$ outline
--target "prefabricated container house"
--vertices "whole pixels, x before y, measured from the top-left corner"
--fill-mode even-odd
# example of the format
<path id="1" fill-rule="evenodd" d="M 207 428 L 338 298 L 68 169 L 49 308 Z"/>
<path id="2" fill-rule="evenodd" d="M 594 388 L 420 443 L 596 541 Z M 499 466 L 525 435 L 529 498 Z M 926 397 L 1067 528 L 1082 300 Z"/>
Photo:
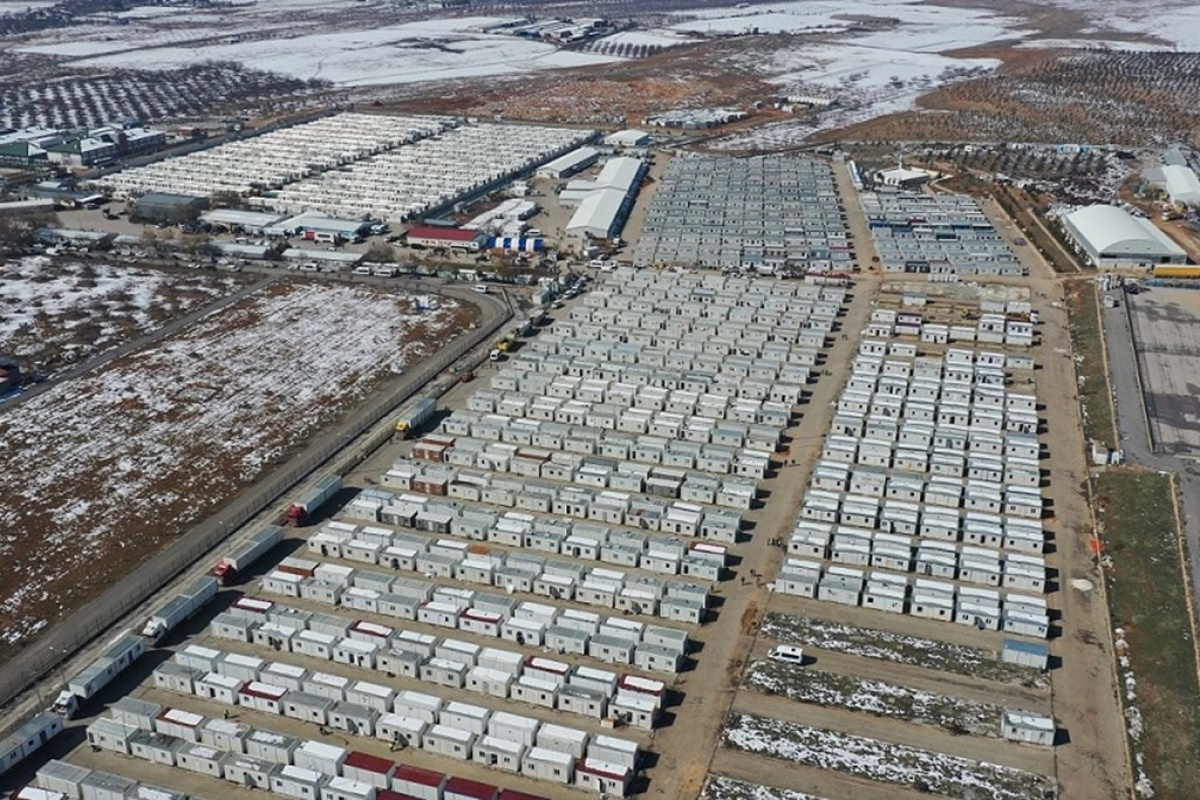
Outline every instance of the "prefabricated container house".
<path id="1" fill-rule="evenodd" d="M 422 749 L 444 756 L 461 760 L 469 760 L 476 735 L 468 731 L 439 724 L 434 724 L 423 734 L 421 744 Z"/>
<path id="2" fill-rule="evenodd" d="M 314 771 L 291 765 L 286 765 L 272 775 L 270 779 L 270 790 L 274 793 L 300 800 L 318 800 L 323 780 L 321 775 Z"/>
<path id="3" fill-rule="evenodd" d="M 341 766 L 348 755 L 348 751 L 343 748 L 311 740 L 301 743 L 294 752 L 292 764 L 298 767 L 327 775 L 339 775 Z"/>
<path id="4" fill-rule="evenodd" d="M 238 755 L 234 755 L 224 763 L 223 777 L 228 781 L 249 789 L 265 789 L 270 790 L 271 780 L 278 772 L 282 768 L 280 764 L 264 760 Z"/>
<path id="5" fill-rule="evenodd" d="M 83 800 L 125 800 L 129 793 L 135 790 L 138 784 L 129 778 L 96 770 L 94 770 L 80 782 L 81 793 Z"/>
<path id="6" fill-rule="evenodd" d="M 321 800 L 376 800 L 378 790 L 376 786 L 344 776 L 329 777 L 320 789 Z"/>
<path id="7" fill-rule="evenodd" d="M 374 735 L 377 722 L 381 715 L 380 710 L 349 702 L 337 702 L 329 712 L 329 724 L 331 728 L 347 732 L 354 735 L 368 737 Z"/>
<path id="8" fill-rule="evenodd" d="M 90 774 L 91 770 L 62 761 L 52 759 L 37 770 L 36 777 L 36 782 L 38 786 L 46 790 L 56 792 L 64 795 L 71 800 L 81 800 L 82 796 L 81 783 Z"/>
<path id="9" fill-rule="evenodd" d="M 532 747 L 525 751 L 521 760 L 521 773 L 534 778 L 568 785 L 573 779 L 575 758 L 570 754 L 542 747 Z"/>

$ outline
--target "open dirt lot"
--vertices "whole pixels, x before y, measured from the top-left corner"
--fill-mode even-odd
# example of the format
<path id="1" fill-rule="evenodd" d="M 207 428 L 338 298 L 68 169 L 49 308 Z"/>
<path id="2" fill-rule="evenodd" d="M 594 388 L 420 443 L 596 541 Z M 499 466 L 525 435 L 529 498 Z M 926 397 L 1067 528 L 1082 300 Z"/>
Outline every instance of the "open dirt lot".
<path id="1" fill-rule="evenodd" d="M 152 552 L 258 476 L 413 361 L 434 351 L 449 334 L 469 324 L 475 311 L 446 298 L 431 312 L 415 312 L 411 298 L 365 286 L 291 282 L 273 286 L 129 357 L 119 359 L 82 380 L 67 381 L 19 405 L 0 420 L 0 436 L 7 444 L 0 458 L 0 495 L 9 501 L 0 506 L 0 555 L 8 566 L 0 580 L 0 639 L 13 646 L 67 613 L 147 553 Z"/>
<path id="2" fill-rule="evenodd" d="M 1181 289 L 1154 288 L 1151 292 L 1135 296 L 1126 295 L 1132 317 L 1137 354 L 1141 366 L 1146 407 L 1153 426 L 1157 444 L 1166 451 L 1181 455 L 1200 455 L 1200 386 L 1195 378 L 1200 372 L 1200 346 L 1191 335 L 1200 316 L 1200 292 Z"/>

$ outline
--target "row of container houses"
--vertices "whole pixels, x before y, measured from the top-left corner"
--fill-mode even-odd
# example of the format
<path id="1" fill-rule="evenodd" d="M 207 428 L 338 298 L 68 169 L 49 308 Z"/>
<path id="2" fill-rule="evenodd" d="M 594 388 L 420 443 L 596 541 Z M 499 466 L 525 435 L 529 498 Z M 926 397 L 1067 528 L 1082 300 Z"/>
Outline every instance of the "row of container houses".
<path id="1" fill-rule="evenodd" d="M 525 651 L 479 645 L 451 637 L 443 637 L 384 624 L 307 611 L 257 597 L 245 597 L 213 620 L 213 632 L 218 638 L 243 642 L 393 674 L 419 674 L 422 659 L 436 658 L 461 664 L 450 677 L 441 663 L 443 683 L 494 694 L 492 687 L 471 684 L 471 669 L 480 666 L 495 670 L 502 663 L 515 681 L 528 665 Z M 679 661 L 689 647 L 686 632 L 621 617 L 606 617 L 590 612 L 525 601 L 511 607 L 511 615 L 498 624 L 498 638 L 528 649 L 543 648 L 589 656 L 610 665 L 631 657 L 637 667 L 663 670 Z M 414 581 L 396 591 L 420 593 L 433 599 L 421 600 L 423 622 L 445 629 L 453 619 L 469 623 L 458 629 L 485 637 L 494 633 L 497 618 L 507 606 L 498 597 L 441 587 L 432 591 L 424 582 Z M 355 603 L 365 590 L 349 591 L 346 597 Z M 602 704 L 585 712 L 594 716 L 604 716 Z"/>
<path id="2" fill-rule="evenodd" d="M 218 191 L 249 192 L 253 189 L 276 189 L 314 173 L 336 168 L 431 136 L 456 124 L 452 117 L 394 116 L 341 113 L 309 122 L 276 130 L 157 162 L 111 173 L 96 181 L 97 185 L 107 189 L 120 198 L 151 192 L 180 193 L 207 197 Z"/>
<path id="3" fill-rule="evenodd" d="M 920 577 L 913 578 L 885 570 L 870 570 L 798 558 L 788 558 L 782 566 L 773 587 L 779 593 L 925 618 L 974 626 L 981 630 L 1002 630 L 1009 633 L 1044 639 L 1050 636 L 1050 621 L 1047 603 L 1043 597 Z"/>
<path id="4" fill-rule="evenodd" d="M 727 544 L 695 540 L 703 534 L 704 511 L 700 506 L 667 508 L 665 521 L 656 522 L 657 532 L 517 510 L 495 509 L 476 504 L 492 486 L 480 487 L 468 480 L 450 484 L 447 500 L 405 493 L 381 499 L 382 490 L 372 490 L 372 497 L 359 497 L 347 509 L 344 520 L 327 525 L 310 538 L 308 547 L 311 552 L 408 571 L 416 566 L 412 561 L 434 547 L 429 535 L 447 535 L 471 542 L 485 542 L 522 551 L 511 553 L 495 575 L 507 576 L 496 585 L 513 586 L 514 591 L 532 591 L 532 581 L 544 570 L 548 558 L 559 555 L 660 574 L 686 576 L 694 580 L 716 581 L 722 579 L 728 560 Z M 728 531 L 713 529 L 709 538 L 728 538 Z M 356 525 L 354 519 L 396 526 Z M 491 549 L 475 544 L 473 552 L 492 553 Z M 517 580 L 514 571 L 528 573 L 528 580 Z M 414 535 L 395 528 L 411 529 L 428 535 Z M 730 514 L 714 514 L 714 519 L 726 520 Z"/>
<path id="5" fill-rule="evenodd" d="M 464 197 L 491 190 L 574 148 L 595 136 L 595 132 L 569 128 L 487 123 L 463 123 L 436 134 L 349 164 L 341 169 L 323 172 L 251 200 L 250 204 L 288 213 L 315 210 L 336 216 L 370 217 L 400 222 L 436 213 Z"/>
<path id="6" fill-rule="evenodd" d="M 663 177 L 634 252 L 634 265 L 683 264 L 714 268 L 753 268 L 769 270 L 805 268 L 817 271 L 848 269 L 853 260 L 845 218 L 829 164 L 795 155 L 774 155 L 746 159 L 712 156 L 673 159 Z"/>
<path id="7" fill-rule="evenodd" d="M 1043 594 L 1048 590 L 1041 482 L 1038 405 L 1035 394 L 1010 390 L 1014 376 L 1033 367 L 1025 358 L 952 347 L 940 355 L 923 355 L 910 343 L 865 338 L 853 363 L 848 382 L 835 406 L 834 420 L 786 547 L 789 555 L 774 585 L 778 592 L 1044 638 L 1050 634 L 1049 614 Z"/>
<path id="8" fill-rule="evenodd" d="M 571 598 L 577 602 L 597 596 L 617 598 L 619 590 L 614 583 L 605 582 L 603 573 L 584 580 L 570 571 L 571 563 L 565 561 L 561 571 L 543 574 L 533 582 L 554 604 L 516 600 L 507 594 L 497 595 L 448 587 L 432 588 L 424 581 L 390 580 L 388 576 L 350 570 L 339 572 L 337 565 L 321 564 L 307 577 L 279 568 L 263 578 L 264 591 L 424 623 L 435 627 L 459 630 L 485 637 L 520 639 L 526 645 L 545 645 L 562 651 L 583 654 L 608 663 L 636 665 L 649 670 L 676 672 L 682 667 L 689 643 L 686 632 L 622 617 L 603 617 L 593 612 L 563 608 L 558 604 Z M 682 595 L 666 595 L 659 601 L 654 594 L 655 585 L 646 583 L 635 586 L 620 596 L 621 611 L 640 614 Z M 338 617 L 337 629 L 346 628 L 347 634 L 330 633 L 328 624 L 321 637 L 334 636 L 319 655 L 338 660 L 338 647 L 361 648 L 338 641 L 338 636 L 354 637 L 349 622 Z M 377 647 L 388 647 L 387 636 L 373 639 Z M 304 644 L 289 639 L 282 644 L 295 647 Z M 487 568 L 487 562 L 477 562 L 479 569 Z"/>
<path id="9" fill-rule="evenodd" d="M 727 556 L 724 546 L 697 541 L 686 544 L 676 538 L 607 534 L 602 527 L 591 534 L 586 526 L 538 525 L 528 516 L 508 512 L 503 516 L 483 510 L 465 516 L 455 539 L 398 533 L 385 537 L 376 526 L 367 526 L 354 534 L 329 525 L 310 538 L 309 550 L 315 554 L 458 581 L 468 585 L 494 586 L 510 595 L 518 592 L 617 611 L 693 623 L 704 621 L 709 589 L 703 584 L 665 579 L 607 566 L 577 564 L 576 559 L 634 568 L 646 572 L 711 581 L 721 578 Z M 316 591 L 318 587 L 277 577 L 271 590 L 298 597 Z M 387 578 L 374 573 L 372 589 L 389 593 L 379 578 Z M 485 539 L 513 550 L 471 543 Z"/>
<path id="10" fill-rule="evenodd" d="M 678 484 L 678 500 L 637 492 L 579 485 L 426 462 L 401 460 L 380 477 L 381 485 L 388 487 L 352 501 L 346 512 L 351 518 L 440 533 L 454 532 L 454 516 L 465 516 L 469 503 L 481 503 L 542 516 L 546 514 L 608 526 L 706 539 L 722 543 L 735 543 L 743 524 L 742 510 L 751 508 L 757 492 L 756 485 L 743 479 L 722 481 L 700 473 Z M 428 495 L 431 502 L 419 503 L 420 497 L 405 490 Z M 607 479 L 618 482 L 624 473 L 612 472 Z M 461 515 L 438 508 L 461 509 Z"/>
<path id="11" fill-rule="evenodd" d="M 90 769 L 59 760 L 50 760 L 38 769 L 34 783 L 19 790 L 12 796 L 17 800 L 189 800 L 187 795 L 164 788 L 145 784 L 115 773 Z"/>
<path id="12" fill-rule="evenodd" d="M 905 336 L 915 338 L 926 344 L 975 343 L 1027 348 L 1034 344 L 1034 323 L 1028 314 L 983 313 L 972 323 L 961 322 L 954 324 L 928 320 L 919 309 L 907 309 L 877 308 L 872 311 L 866 330 L 868 336 L 875 337 Z"/>
<path id="13" fill-rule="evenodd" d="M 639 748 L 633 741 L 545 722 L 533 718 L 444 699 L 429 694 L 356 684 L 347 692 L 361 694 L 368 703 L 384 692 L 393 700 L 385 713 L 372 706 L 330 700 L 328 684 L 312 683 L 313 692 L 293 691 L 247 680 L 236 698 L 255 710 L 333 728 L 357 736 L 386 741 L 393 748 L 413 748 L 559 784 L 574 785 L 622 797 L 639 763 Z M 377 800 L 386 791 L 398 792 L 401 797 L 453 798 L 456 779 L 360 751 L 296 737 L 226 719 L 211 718 L 136 698 L 124 698 L 113 705 L 111 717 L 98 719 L 88 727 L 88 741 L 93 748 L 115 752 L 303 800 Z M 225 695 L 207 696 L 201 684 L 199 694 L 216 702 L 229 702 Z M 500 789 L 492 787 L 486 797 L 495 798 Z"/>
<path id="14" fill-rule="evenodd" d="M 881 191 L 860 194 L 861 202 L 884 272 L 918 274 L 977 275 L 1021 275 L 1026 272 L 974 198 L 963 195 Z"/>

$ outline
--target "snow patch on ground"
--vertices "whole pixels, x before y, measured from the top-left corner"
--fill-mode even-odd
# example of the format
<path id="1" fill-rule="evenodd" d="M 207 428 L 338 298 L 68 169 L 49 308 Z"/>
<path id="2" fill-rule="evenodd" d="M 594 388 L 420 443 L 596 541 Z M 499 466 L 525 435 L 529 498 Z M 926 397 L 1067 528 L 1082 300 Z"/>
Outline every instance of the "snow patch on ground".
<path id="1" fill-rule="evenodd" d="M 802 792 L 748 783 L 723 776 L 711 776 L 701 796 L 705 800 L 823 800 L 816 796 Z"/>
<path id="2" fill-rule="evenodd" d="M 862 712 L 878 716 L 936 725 L 951 732 L 997 736 L 1002 707 L 992 704 L 978 703 L 922 690 L 917 690 L 881 681 L 831 673 L 813 669 L 801 669 L 769 661 L 753 662 L 745 680 L 747 686 L 762 692 L 795 701 Z"/>
<path id="3" fill-rule="evenodd" d="M 173 46 L 154 44 L 71 62 L 73 66 L 97 68 L 172 69 L 212 61 L 235 61 L 259 69 L 303 79 L 321 79 L 345 86 L 396 84 L 476 77 L 606 63 L 620 59 L 594 54 L 560 50 L 553 45 L 508 35 L 483 33 L 480 28 L 499 22 L 499 18 L 475 17 L 427 20 L 375 28 L 312 33 L 286 38 Z M 60 44 L 25 49 L 49 53 Z"/>
<path id="4" fill-rule="evenodd" d="M 1036 686 L 1047 685 L 1044 678 L 1031 669 L 999 661 L 996 652 L 946 642 L 816 619 L 771 613 L 764 620 L 761 630 L 762 636 L 782 642 L 937 670 L 990 680 L 1017 681 Z"/>
<path id="5" fill-rule="evenodd" d="M 444 297 L 437 312 L 415 312 L 410 298 L 365 286 L 300 283 L 274 286 L 82 379 L 64 382 L 0 415 L 0 533 L 0 641 L 13 642 L 77 604 L 83 596 L 129 568 L 126 547 L 139 559 L 175 536 L 208 510 L 254 480 L 296 446 L 369 395 L 373 389 L 465 327 L 462 306 Z"/>
<path id="6" fill-rule="evenodd" d="M 1049 779 L 1017 769 L 777 720 L 735 713 L 724 733 L 724 743 L 737 749 L 782 760 L 845 773 L 859 778 L 909 787 L 923 786 L 927 792 L 955 797 L 976 796 L 999 800 L 1026 800 L 1040 796 L 1053 784 Z"/>
<path id="7" fill-rule="evenodd" d="M 66 351 L 66 360 L 74 361 L 113 346 L 152 329 L 168 319 L 233 292 L 243 281 L 227 276 L 183 276 L 161 271 L 99 263 L 56 263 L 38 255 L 0 265 L 0 352 L 21 359 L 40 360 L 55 352 Z"/>

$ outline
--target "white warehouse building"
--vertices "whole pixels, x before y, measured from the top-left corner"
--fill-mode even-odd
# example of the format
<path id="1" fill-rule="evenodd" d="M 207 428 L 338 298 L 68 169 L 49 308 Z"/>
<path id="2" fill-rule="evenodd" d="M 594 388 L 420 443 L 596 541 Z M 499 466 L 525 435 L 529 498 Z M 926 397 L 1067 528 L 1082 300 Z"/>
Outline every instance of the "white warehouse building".
<path id="1" fill-rule="evenodd" d="M 1148 220 L 1135 217 L 1118 207 L 1106 205 L 1092 205 L 1064 215 L 1061 220 L 1067 232 L 1097 268 L 1148 267 L 1157 264 L 1186 264 L 1186 253 L 1174 242 Z"/>
<path id="2" fill-rule="evenodd" d="M 556 158 L 539 168 L 536 174 L 540 177 L 546 177 L 554 179 L 566 178 L 596 163 L 600 152 L 592 147 L 584 146 Z"/>
<path id="3" fill-rule="evenodd" d="M 1200 179 L 1192 169 L 1184 165 L 1166 165 L 1161 168 L 1161 184 L 1168 195 L 1172 203 L 1183 206 L 1195 206 L 1200 205 Z"/>
<path id="4" fill-rule="evenodd" d="M 606 162 L 595 182 L 588 185 L 583 191 L 579 206 L 566 226 L 566 235 L 582 239 L 590 238 L 605 239 L 615 236 L 621 229 L 639 190 L 641 182 L 647 168 L 645 162 L 640 159 L 627 157 L 617 157 Z"/>

